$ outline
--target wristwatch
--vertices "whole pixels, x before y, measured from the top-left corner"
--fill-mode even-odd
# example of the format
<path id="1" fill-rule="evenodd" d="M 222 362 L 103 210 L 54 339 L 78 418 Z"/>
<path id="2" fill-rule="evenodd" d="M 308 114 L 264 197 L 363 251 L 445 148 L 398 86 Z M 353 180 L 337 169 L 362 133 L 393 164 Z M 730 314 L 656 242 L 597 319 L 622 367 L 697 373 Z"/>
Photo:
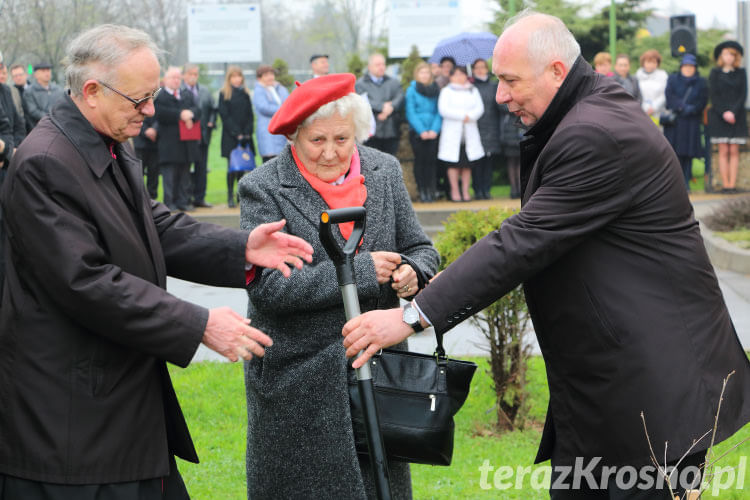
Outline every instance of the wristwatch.
<path id="1" fill-rule="evenodd" d="M 403 308 L 402 314 L 402 318 L 403 322 L 410 326 L 414 330 L 415 334 L 424 330 L 420 320 L 420 315 L 416 308 L 415 309 L 411 303 L 407 303 Z"/>

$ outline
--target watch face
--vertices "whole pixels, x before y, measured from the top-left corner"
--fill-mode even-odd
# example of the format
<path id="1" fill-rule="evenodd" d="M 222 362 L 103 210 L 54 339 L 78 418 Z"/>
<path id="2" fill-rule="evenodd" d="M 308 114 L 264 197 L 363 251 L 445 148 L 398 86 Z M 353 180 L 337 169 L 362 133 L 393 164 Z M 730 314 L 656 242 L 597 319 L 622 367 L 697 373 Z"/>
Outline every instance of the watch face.
<path id="1" fill-rule="evenodd" d="M 411 325 L 419 321 L 419 314 L 412 306 L 408 306 L 404 309 L 403 318 L 407 324 Z"/>

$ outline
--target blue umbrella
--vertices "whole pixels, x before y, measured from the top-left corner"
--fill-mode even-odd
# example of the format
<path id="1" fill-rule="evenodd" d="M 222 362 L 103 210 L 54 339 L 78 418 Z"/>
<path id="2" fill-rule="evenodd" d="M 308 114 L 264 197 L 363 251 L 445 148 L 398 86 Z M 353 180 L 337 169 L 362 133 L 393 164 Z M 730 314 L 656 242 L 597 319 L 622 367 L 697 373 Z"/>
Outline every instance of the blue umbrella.
<path id="1" fill-rule="evenodd" d="M 464 32 L 457 35 L 441 40 L 436 46 L 431 57 L 430 56 L 429 62 L 439 63 L 443 57 L 452 57 L 455 61 L 457 65 L 469 65 L 478 59 L 489 59 L 491 56 L 498 37 L 492 33 L 482 32 L 474 33 L 468 32 Z"/>

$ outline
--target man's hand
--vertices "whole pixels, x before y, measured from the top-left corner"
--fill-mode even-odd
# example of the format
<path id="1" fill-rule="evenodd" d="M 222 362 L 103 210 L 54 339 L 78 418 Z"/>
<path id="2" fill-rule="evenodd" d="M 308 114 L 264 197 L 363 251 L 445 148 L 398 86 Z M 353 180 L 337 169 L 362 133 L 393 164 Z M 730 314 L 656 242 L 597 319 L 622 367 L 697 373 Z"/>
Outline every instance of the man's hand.
<path id="1" fill-rule="evenodd" d="M 280 232 L 286 223 L 283 219 L 279 221 L 259 225 L 249 235 L 246 248 L 246 261 L 251 264 L 263 267 L 278 269 L 286 278 L 292 274 L 289 265 L 301 269 L 304 261 L 311 263 L 313 250 L 310 244 L 301 238 Z"/>
<path id="2" fill-rule="evenodd" d="M 391 279 L 393 272 L 401 262 L 401 256 L 395 252 L 377 251 L 370 254 L 374 263 L 376 278 L 379 284 L 383 284 L 388 283 Z"/>
<path id="3" fill-rule="evenodd" d="M 272 340 L 261 331 L 249 326 L 250 320 L 241 316 L 228 307 L 209 309 L 209 316 L 202 342 L 207 347 L 235 362 L 241 358 L 249 361 L 254 355 L 262 357 L 265 353 L 263 346 L 272 346 Z"/>
<path id="4" fill-rule="evenodd" d="M 730 111 L 725 111 L 722 115 L 722 117 L 726 122 L 730 124 L 734 124 L 736 120 L 735 117 L 734 113 Z"/>
<path id="5" fill-rule="evenodd" d="M 181 111 L 180 116 L 180 120 L 181 120 L 187 123 L 188 122 L 193 120 L 194 116 L 193 112 L 189 109 L 185 109 Z"/>
<path id="6" fill-rule="evenodd" d="M 144 131 L 144 135 L 150 140 L 153 142 L 155 142 L 157 138 L 157 131 L 154 127 L 149 127 Z"/>
<path id="7" fill-rule="evenodd" d="M 0 153 L 3 153 L 5 150 L 6 145 L 4 141 L 0 139 Z"/>
<path id="8" fill-rule="evenodd" d="M 372 310 L 352 319 L 345 324 L 342 331 L 344 338 L 343 344 L 346 349 L 346 356 L 351 358 L 357 355 L 361 350 L 365 350 L 364 354 L 355 360 L 352 365 L 355 369 L 361 367 L 373 355 L 382 349 L 400 343 L 413 333 L 412 328 L 402 321 L 402 308 L 383 310 Z"/>

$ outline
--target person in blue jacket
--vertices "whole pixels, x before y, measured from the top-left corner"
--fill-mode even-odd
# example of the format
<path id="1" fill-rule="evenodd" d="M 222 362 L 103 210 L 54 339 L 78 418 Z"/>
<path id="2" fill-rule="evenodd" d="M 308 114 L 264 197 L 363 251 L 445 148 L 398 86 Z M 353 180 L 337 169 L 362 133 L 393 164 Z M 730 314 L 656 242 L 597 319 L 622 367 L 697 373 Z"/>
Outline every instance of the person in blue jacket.
<path id="1" fill-rule="evenodd" d="M 253 100 L 257 118 L 257 124 L 256 137 L 260 154 L 264 163 L 278 155 L 288 143 L 284 135 L 273 135 L 268 130 L 268 125 L 272 117 L 289 95 L 289 91 L 275 80 L 276 73 L 274 67 L 267 65 L 260 65 L 256 72 L 257 79 L 254 89 Z"/>
<path id="2" fill-rule="evenodd" d="M 442 124 L 442 118 L 438 112 L 437 103 L 440 90 L 434 81 L 429 64 L 422 62 L 417 65 L 414 71 L 414 78 L 406 92 L 406 117 L 410 127 L 409 135 L 410 143 L 414 153 L 414 171 L 421 202 L 433 202 L 436 197 L 438 135 Z"/>

